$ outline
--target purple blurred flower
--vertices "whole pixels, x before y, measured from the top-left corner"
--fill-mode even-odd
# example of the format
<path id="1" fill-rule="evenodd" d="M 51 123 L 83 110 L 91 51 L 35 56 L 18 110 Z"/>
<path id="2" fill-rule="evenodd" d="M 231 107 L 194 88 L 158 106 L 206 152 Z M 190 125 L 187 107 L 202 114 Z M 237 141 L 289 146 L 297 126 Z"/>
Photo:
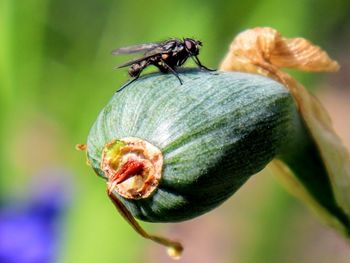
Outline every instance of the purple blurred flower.
<path id="1" fill-rule="evenodd" d="M 60 223 L 64 211 L 66 207 L 67 199 L 65 195 L 65 190 L 62 183 L 51 183 L 38 184 L 41 188 L 36 187 L 35 192 L 31 197 L 26 200 L 19 202 L 9 202 L 0 206 L 0 263 L 47 263 L 55 261 L 58 250 L 60 231 Z"/>

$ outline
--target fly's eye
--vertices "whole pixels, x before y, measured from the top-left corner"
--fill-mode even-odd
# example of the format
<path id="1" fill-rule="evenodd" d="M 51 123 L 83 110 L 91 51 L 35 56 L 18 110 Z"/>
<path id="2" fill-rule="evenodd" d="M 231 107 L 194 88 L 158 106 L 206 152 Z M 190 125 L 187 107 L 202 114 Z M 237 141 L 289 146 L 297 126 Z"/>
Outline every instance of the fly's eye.
<path id="1" fill-rule="evenodd" d="M 198 48 L 197 47 L 196 42 L 190 39 L 185 39 L 184 43 L 186 47 L 187 50 L 192 53 L 196 53 L 198 52 Z"/>
<path id="2" fill-rule="evenodd" d="M 194 48 L 195 45 L 194 45 L 193 41 L 189 40 L 185 40 L 186 49 L 190 50 Z"/>

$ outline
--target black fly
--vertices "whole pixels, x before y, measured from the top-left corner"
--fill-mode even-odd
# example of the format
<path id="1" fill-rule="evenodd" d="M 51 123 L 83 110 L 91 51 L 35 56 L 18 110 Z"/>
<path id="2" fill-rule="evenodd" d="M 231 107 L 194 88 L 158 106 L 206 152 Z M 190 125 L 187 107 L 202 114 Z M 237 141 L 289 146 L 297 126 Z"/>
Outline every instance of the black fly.
<path id="1" fill-rule="evenodd" d="M 137 59 L 132 60 L 121 65 L 118 68 L 126 67 L 130 66 L 128 73 L 133 79 L 130 81 L 120 89 L 117 91 L 120 91 L 132 82 L 138 79 L 143 70 L 150 65 L 156 66 L 161 72 L 165 73 L 170 72 L 176 76 L 182 85 L 182 82 L 176 71 L 176 68 L 180 67 L 185 63 L 188 58 L 192 58 L 199 68 L 207 70 L 211 70 L 201 64 L 200 60 L 198 58 L 199 50 L 202 45 L 201 41 L 189 38 L 184 38 L 183 40 L 177 39 L 172 39 L 158 43 L 149 43 L 119 48 L 112 51 L 113 55 L 127 54 L 140 53 L 144 53 L 142 57 Z"/>

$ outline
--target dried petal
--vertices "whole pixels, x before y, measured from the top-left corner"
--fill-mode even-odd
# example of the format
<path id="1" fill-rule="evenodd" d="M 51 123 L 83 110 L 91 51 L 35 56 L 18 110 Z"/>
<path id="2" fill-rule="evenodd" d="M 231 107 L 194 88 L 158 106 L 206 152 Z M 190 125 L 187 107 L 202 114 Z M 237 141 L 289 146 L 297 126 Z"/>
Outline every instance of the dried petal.
<path id="1" fill-rule="evenodd" d="M 314 72 L 326 71 L 331 72 L 339 70 L 339 64 L 335 61 L 330 58 L 327 53 L 320 48 L 309 41 L 303 38 L 295 38 L 291 39 L 280 37 L 279 36 L 276 40 L 275 50 L 272 50 L 270 59 L 271 63 L 279 67 L 293 68 L 305 71 L 316 71 Z"/>
<path id="2" fill-rule="evenodd" d="M 327 113 L 320 103 L 299 83 L 286 73 L 281 71 L 280 68 L 285 67 L 298 69 L 306 71 L 335 71 L 339 69 L 338 63 L 329 58 L 326 52 L 319 47 L 302 38 L 294 38 L 290 39 L 282 37 L 275 29 L 269 28 L 256 28 L 242 32 L 235 38 L 230 47 L 230 50 L 220 66 L 221 70 L 241 71 L 260 74 L 277 80 L 285 85 L 290 91 L 294 98 L 303 119 L 317 146 L 327 171 L 338 205 L 350 216 L 350 163 L 349 154 L 334 131 L 332 127 L 330 119 Z M 305 200 L 306 193 L 301 185 L 294 187 L 302 198 Z M 288 168 L 285 169 L 279 169 L 284 176 L 290 177 L 287 172 Z M 295 185 L 297 182 L 290 180 L 290 183 Z M 283 164 L 281 163 L 277 166 L 281 168 Z"/>
<path id="3" fill-rule="evenodd" d="M 257 28 L 245 31 L 239 34 L 234 40 L 230 46 L 230 50 L 220 67 L 221 70 L 230 71 L 239 71 L 256 73 L 276 79 L 285 84 L 284 77 L 279 76 L 281 72 L 279 68 L 292 68 L 307 71 L 337 71 L 339 67 L 338 63 L 330 58 L 324 50 L 303 38 L 292 38 L 290 39 L 282 37 L 279 32 L 271 28 L 265 27 L 263 28 Z"/>

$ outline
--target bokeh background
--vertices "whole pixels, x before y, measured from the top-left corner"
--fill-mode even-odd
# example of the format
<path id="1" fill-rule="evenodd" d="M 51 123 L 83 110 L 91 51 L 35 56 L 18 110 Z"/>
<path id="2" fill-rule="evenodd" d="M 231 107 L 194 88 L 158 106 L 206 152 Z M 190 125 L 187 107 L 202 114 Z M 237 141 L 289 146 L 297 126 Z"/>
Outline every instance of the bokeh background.
<path id="1" fill-rule="evenodd" d="M 0 263 L 83 262 L 170 262 L 163 248 L 139 237 L 117 213 L 105 194 L 105 185 L 85 163 L 85 153 L 74 151 L 75 144 L 85 142 L 88 132 L 98 113 L 116 90 L 128 79 L 126 70 L 116 71 L 112 68 L 130 57 L 112 57 L 109 52 L 116 47 L 166 39 L 170 37 L 194 37 L 204 43 L 200 56 L 202 63 L 215 69 L 225 54 L 229 44 L 237 33 L 250 27 L 272 26 L 288 37 L 302 36 L 325 48 L 343 67 L 337 74 L 310 74 L 291 72 L 317 95 L 331 114 L 336 130 L 350 149 L 350 52 L 350 2 L 346 0 L 299 0 L 293 1 L 263 0 L 227 1 L 179 0 L 175 1 L 153 0 L 144 1 L 116 0 L 0 0 Z M 256 175 L 238 193 L 216 210 L 191 221 L 177 224 L 142 224 L 147 229 L 182 240 L 186 248 L 181 262 L 293 263 L 298 262 L 337 263 L 350 262 L 350 248 L 344 240 L 326 226 L 320 224 L 314 215 L 285 191 L 272 175 Z"/>

